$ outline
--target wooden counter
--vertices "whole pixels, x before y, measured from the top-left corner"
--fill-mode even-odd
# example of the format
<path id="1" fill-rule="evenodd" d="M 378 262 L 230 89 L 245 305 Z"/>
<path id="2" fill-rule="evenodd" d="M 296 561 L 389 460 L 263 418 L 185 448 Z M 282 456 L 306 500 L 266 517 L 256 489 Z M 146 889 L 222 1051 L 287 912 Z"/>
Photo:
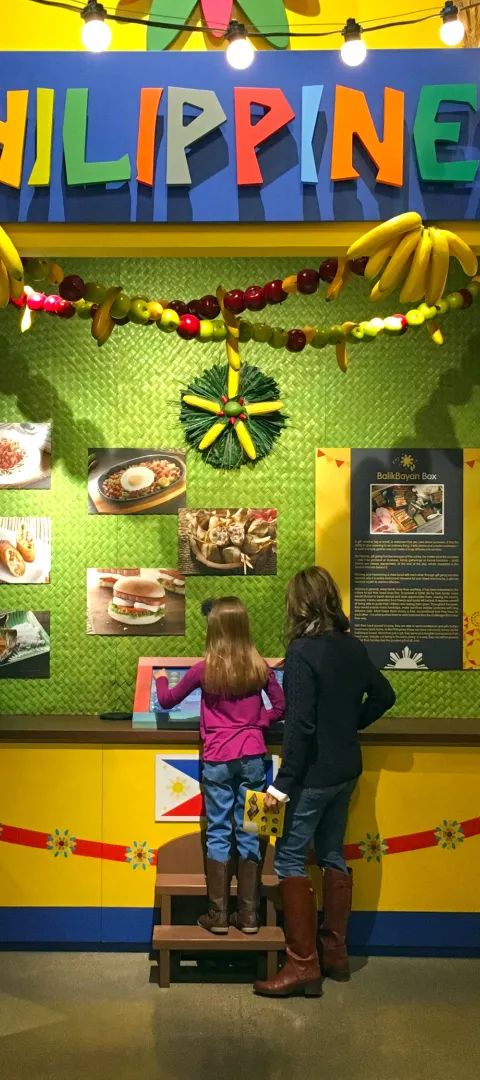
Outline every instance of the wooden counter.
<path id="1" fill-rule="evenodd" d="M 31 743 L 155 745 L 197 745 L 199 740 L 198 731 L 175 730 L 172 724 L 172 730 L 133 729 L 130 720 L 104 721 L 97 715 L 0 715 L 0 742 Z M 473 746 L 480 745 L 480 718 L 438 718 L 434 719 L 402 717 L 385 717 L 361 734 L 362 745 L 404 745 Z M 267 734 L 267 742 L 278 746 L 282 741 L 282 726 L 278 725 Z"/>

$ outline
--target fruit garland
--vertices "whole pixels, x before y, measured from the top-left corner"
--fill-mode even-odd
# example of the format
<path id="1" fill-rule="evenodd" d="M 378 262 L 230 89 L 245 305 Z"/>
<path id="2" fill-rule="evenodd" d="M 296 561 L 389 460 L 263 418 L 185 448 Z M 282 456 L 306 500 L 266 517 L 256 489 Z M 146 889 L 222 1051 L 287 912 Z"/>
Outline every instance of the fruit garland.
<path id="1" fill-rule="evenodd" d="M 285 424 L 277 384 L 253 367 L 241 370 L 239 344 L 252 340 L 299 354 L 308 345 L 316 349 L 334 344 L 338 366 L 345 372 L 348 364 L 347 344 L 370 343 L 383 332 L 397 335 L 425 324 L 434 344 L 444 344 L 438 318 L 452 310 L 469 307 L 480 292 L 476 255 L 454 232 L 423 225 L 420 215 L 410 211 L 380 224 L 352 244 L 345 257 L 325 259 L 318 268 L 303 268 L 295 274 L 245 289 L 222 289 L 195 300 L 150 300 L 142 295 L 131 298 L 118 286 L 108 288 L 96 282 L 85 283 L 77 274 L 64 275 L 61 267 L 46 260 L 27 260 L 24 267 L 11 240 L 0 227 L 0 308 L 10 303 L 21 310 L 21 331 L 29 329 L 36 314 L 41 311 L 67 319 L 77 316 L 90 321 L 92 335 L 100 346 L 106 343 L 116 327 L 131 322 L 143 325 L 155 324 L 162 332 L 175 333 L 184 340 L 226 341 L 227 371 L 217 366 L 207 371 L 182 394 L 180 417 L 189 443 L 205 455 L 205 460 L 216 467 L 232 468 L 262 458 L 270 451 Z M 401 302 L 422 302 L 405 313 L 320 327 L 308 326 L 288 330 L 238 317 L 246 311 L 261 312 L 268 305 L 282 304 L 295 292 L 311 296 L 326 282 L 326 301 L 335 300 L 352 273 L 373 281 L 370 300 L 383 300 L 399 286 Z M 456 258 L 470 279 L 466 287 L 443 296 L 451 256 Z M 58 295 L 38 291 L 38 285 L 46 281 L 58 287 Z"/>

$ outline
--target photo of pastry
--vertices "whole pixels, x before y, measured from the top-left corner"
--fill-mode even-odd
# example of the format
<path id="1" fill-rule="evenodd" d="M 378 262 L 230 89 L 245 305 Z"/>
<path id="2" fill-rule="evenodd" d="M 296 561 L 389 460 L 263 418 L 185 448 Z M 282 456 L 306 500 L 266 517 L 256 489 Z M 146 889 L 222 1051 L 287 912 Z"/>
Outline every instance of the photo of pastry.
<path id="1" fill-rule="evenodd" d="M 20 611 L 0 611 L 0 678 L 28 679 L 33 678 L 48 678 L 50 674 L 50 612 L 44 611 L 18 610 Z"/>
<path id="2" fill-rule="evenodd" d="M 49 489 L 51 485 L 51 422 L 37 424 L 23 423 L 0 423 L 0 489 Z"/>
<path id="3" fill-rule="evenodd" d="M 444 535 L 444 484 L 419 484 L 370 485 L 371 516 L 370 527 L 371 535 L 383 534 L 414 535 Z"/>
<path id="4" fill-rule="evenodd" d="M 275 575 L 277 571 L 276 542 L 277 536 L 277 511 L 273 509 L 256 509 L 238 508 L 234 509 L 183 510 L 179 511 L 179 567 L 185 574 L 206 575 Z"/>
<path id="5" fill-rule="evenodd" d="M 88 494 L 89 514 L 175 514 L 179 508 L 185 506 L 186 496 L 186 476 L 185 453 L 179 450 L 153 449 L 90 449 L 88 456 Z"/>
<path id="6" fill-rule="evenodd" d="M 38 517 L 1 517 L 0 522 L 0 584 L 44 584 L 50 582 L 51 557 L 51 525 L 50 518 Z"/>
<path id="7" fill-rule="evenodd" d="M 140 636 L 155 636 L 160 635 L 183 636 L 185 632 L 185 584 L 183 575 L 179 571 L 160 568 L 88 568 L 87 573 L 87 633 L 94 635 Z"/>

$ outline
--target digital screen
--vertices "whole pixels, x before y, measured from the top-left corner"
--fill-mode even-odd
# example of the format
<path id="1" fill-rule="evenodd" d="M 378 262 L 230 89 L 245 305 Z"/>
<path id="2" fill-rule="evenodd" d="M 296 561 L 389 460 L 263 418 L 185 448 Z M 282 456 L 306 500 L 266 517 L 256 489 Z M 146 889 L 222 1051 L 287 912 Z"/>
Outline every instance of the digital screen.
<path id="1" fill-rule="evenodd" d="M 158 702 L 154 674 L 158 669 L 153 669 L 150 691 L 150 711 L 160 718 L 166 719 L 168 717 L 169 723 L 181 723 L 187 721 L 199 721 L 200 716 L 201 688 L 196 689 L 192 692 L 177 706 L 168 711 L 162 709 Z M 184 667 L 168 668 L 168 680 L 170 689 L 177 684 L 190 668 Z M 283 682 L 283 670 L 275 670 L 275 676 L 281 686 Z M 263 705 L 268 709 L 272 708 L 266 695 L 262 690 Z"/>

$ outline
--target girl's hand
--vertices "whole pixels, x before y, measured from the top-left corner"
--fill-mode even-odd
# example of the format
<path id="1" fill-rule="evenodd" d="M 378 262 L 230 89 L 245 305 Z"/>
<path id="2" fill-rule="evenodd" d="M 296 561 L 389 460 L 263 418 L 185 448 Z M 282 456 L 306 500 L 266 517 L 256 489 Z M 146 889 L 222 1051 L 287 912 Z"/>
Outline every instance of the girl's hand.
<path id="1" fill-rule="evenodd" d="M 155 679 L 162 677 L 168 678 L 168 674 L 166 669 L 164 668 L 160 668 L 162 669 L 154 669 L 154 672 L 153 672 Z"/>
<path id="2" fill-rule="evenodd" d="M 266 812 L 271 813 L 278 814 L 280 810 L 280 805 L 277 799 L 276 799 L 271 795 L 267 792 L 265 796 L 264 803 L 264 808 Z"/>

